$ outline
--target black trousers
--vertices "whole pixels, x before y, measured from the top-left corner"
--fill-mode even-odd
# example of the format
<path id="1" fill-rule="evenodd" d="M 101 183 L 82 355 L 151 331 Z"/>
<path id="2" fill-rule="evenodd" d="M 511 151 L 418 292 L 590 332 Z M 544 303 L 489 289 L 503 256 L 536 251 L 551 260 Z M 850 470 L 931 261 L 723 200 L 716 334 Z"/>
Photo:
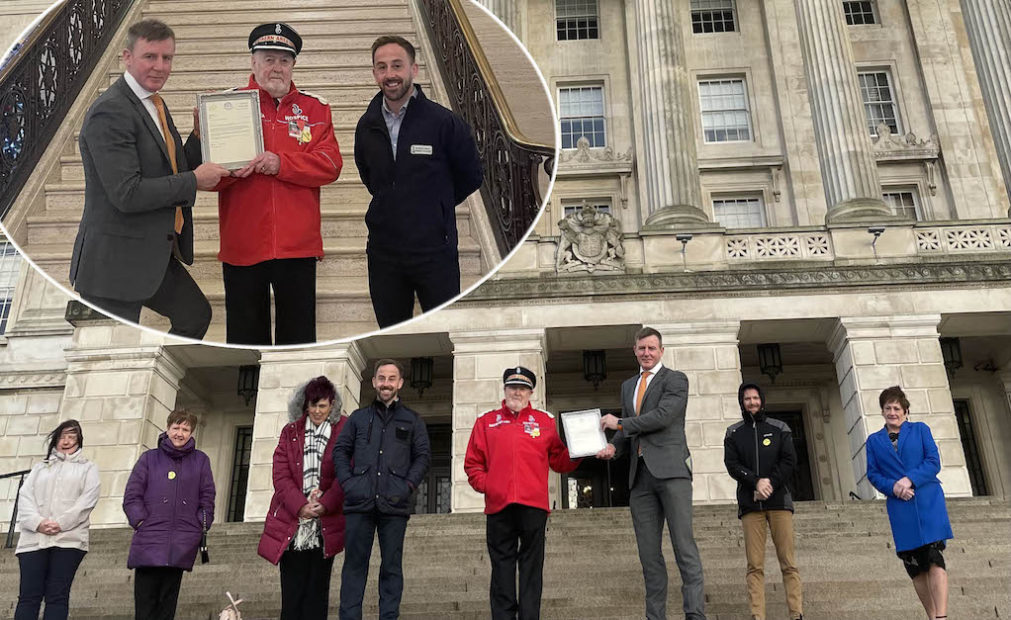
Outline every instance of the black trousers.
<path id="1" fill-rule="evenodd" d="M 134 575 L 135 607 L 135 620 L 174 620 L 178 599 L 184 569 L 172 567 L 137 567 Z"/>
<path id="2" fill-rule="evenodd" d="M 398 257 L 386 255 L 380 252 L 368 252 L 369 288 L 373 307 L 379 327 L 387 327 L 410 319 L 413 315 L 415 294 L 424 313 L 459 295 L 460 291 L 460 272 L 458 251 L 454 248 L 443 253 L 416 257 Z"/>
<path id="3" fill-rule="evenodd" d="M 545 544 L 545 530 L 548 513 L 542 509 L 516 504 L 511 504 L 498 513 L 487 515 L 486 536 L 491 566 L 490 602 L 493 620 L 535 620 L 539 619 L 542 590 L 542 574 Z M 519 569 L 519 598 L 517 602 L 517 562 Z"/>
<path id="4" fill-rule="evenodd" d="M 312 549 L 296 551 L 289 548 L 282 555 L 279 563 L 281 588 L 281 609 L 280 620 L 323 620 L 327 619 L 330 583 L 334 557 L 324 558 L 323 547 Z"/>
<path id="5" fill-rule="evenodd" d="M 17 554 L 20 567 L 20 583 L 19 596 L 14 616 L 15 620 L 38 620 L 41 607 L 44 599 L 45 605 L 43 620 L 67 620 L 69 611 L 69 599 L 72 583 L 77 570 L 86 553 L 82 549 L 51 547 L 50 548 Z"/>
<path id="6" fill-rule="evenodd" d="M 170 334 L 202 340 L 211 321 L 212 311 L 208 300 L 183 264 L 173 257 L 170 257 L 164 277 L 159 287 L 153 296 L 147 300 L 127 301 L 96 296 L 81 292 L 82 299 L 115 316 L 135 323 L 139 322 L 142 307 L 147 307 L 171 321 Z"/>
<path id="7" fill-rule="evenodd" d="M 270 291 L 274 292 L 275 318 L 274 345 L 313 343 L 316 339 L 316 257 L 275 259 L 248 266 L 237 266 L 223 263 L 226 315 L 226 342 L 233 344 L 272 345 L 271 332 Z"/>

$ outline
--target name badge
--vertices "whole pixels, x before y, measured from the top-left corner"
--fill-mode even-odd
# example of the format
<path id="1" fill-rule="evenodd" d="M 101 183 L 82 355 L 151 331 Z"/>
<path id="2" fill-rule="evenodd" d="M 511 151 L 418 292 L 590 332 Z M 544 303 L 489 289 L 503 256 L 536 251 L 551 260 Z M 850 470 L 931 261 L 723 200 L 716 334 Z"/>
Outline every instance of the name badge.
<path id="1" fill-rule="evenodd" d="M 430 145 L 414 144 L 416 145 L 411 145 L 410 152 L 413 155 L 433 155 L 433 147 Z"/>

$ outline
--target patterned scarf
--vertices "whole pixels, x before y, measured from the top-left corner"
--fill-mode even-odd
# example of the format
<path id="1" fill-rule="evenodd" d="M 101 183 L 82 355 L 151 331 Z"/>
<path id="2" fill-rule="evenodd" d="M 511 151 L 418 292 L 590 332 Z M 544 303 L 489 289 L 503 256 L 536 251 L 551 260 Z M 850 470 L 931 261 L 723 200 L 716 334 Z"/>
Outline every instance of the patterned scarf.
<path id="1" fill-rule="evenodd" d="M 306 421 L 303 461 L 303 492 L 306 497 L 319 486 L 320 472 L 325 449 L 330 437 L 331 427 L 330 421 L 325 421 L 317 427 L 313 423 L 311 418 L 307 416 Z M 300 519 L 298 529 L 292 543 L 293 550 L 305 550 L 320 547 L 319 518 Z"/>

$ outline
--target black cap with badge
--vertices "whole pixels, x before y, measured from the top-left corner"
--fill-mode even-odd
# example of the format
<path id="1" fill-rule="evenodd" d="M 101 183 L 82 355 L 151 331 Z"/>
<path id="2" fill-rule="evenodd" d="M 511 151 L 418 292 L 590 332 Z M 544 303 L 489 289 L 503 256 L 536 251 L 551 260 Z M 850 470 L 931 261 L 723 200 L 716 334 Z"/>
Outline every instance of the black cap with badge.
<path id="1" fill-rule="evenodd" d="M 536 384 L 536 377 L 532 371 L 522 366 L 509 368 L 504 371 L 503 378 L 504 386 L 511 386 L 509 385 L 521 386 L 533 389 Z"/>
<path id="2" fill-rule="evenodd" d="M 259 50 L 273 50 L 286 51 L 296 56 L 302 49 L 302 39 L 295 30 L 285 23 L 269 23 L 260 25 L 253 29 L 249 36 L 248 45 L 251 52 Z"/>

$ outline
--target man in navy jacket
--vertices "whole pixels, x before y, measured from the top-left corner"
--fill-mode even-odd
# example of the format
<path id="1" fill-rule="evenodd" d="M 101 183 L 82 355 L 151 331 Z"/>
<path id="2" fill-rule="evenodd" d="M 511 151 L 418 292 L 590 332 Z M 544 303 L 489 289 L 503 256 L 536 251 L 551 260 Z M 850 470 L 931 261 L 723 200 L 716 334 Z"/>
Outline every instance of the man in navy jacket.
<path id="1" fill-rule="evenodd" d="M 345 557 L 342 569 L 339 616 L 341 620 L 360 620 L 373 540 L 377 532 L 382 560 L 379 578 L 379 616 L 381 620 L 398 618 L 403 585 L 402 558 L 404 537 L 415 491 L 426 475 L 430 460 L 430 447 L 425 424 L 417 413 L 404 406 L 397 396 L 403 385 L 403 366 L 393 359 L 381 359 L 376 363 L 372 381 L 377 397 L 371 404 L 352 413 L 337 439 L 332 453 L 337 477 L 344 491 L 345 535 Z"/>
<path id="2" fill-rule="evenodd" d="M 362 180 L 372 196 L 366 219 L 369 232 L 367 248 L 370 295 L 380 328 L 408 320 L 413 314 L 415 293 L 423 311 L 437 307 L 460 293 L 460 275 L 455 207 L 481 186 L 483 178 L 480 159 L 470 127 L 456 114 L 427 98 L 420 87 L 412 82 L 418 73 L 413 44 L 399 36 L 382 36 L 372 44 L 373 74 L 380 89 L 357 124 L 355 139 L 354 158 Z"/>

